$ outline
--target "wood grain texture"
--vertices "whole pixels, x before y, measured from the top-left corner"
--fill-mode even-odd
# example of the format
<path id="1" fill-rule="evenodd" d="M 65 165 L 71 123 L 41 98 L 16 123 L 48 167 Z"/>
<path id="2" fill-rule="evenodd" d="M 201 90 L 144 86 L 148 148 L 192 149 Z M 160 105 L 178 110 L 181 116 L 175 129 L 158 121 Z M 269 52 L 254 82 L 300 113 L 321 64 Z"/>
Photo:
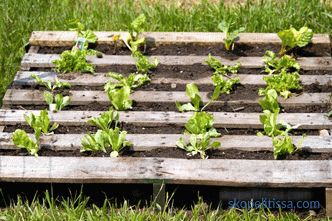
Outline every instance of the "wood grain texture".
<path id="1" fill-rule="evenodd" d="M 190 43 L 199 44 L 224 43 L 225 34 L 218 32 L 147 32 L 142 34 L 147 38 L 148 43 L 151 42 L 155 43 L 156 45 L 179 44 L 186 44 Z M 29 41 L 30 45 L 55 46 L 71 46 L 76 39 L 78 35 L 74 32 L 56 31 L 33 31 Z M 237 43 L 242 44 L 274 44 L 281 45 L 281 41 L 276 33 L 240 33 Z M 98 38 L 97 43 L 102 44 L 112 44 L 112 36 L 115 34 L 122 34 L 126 32 L 94 32 Z M 314 45 L 319 44 L 327 45 L 329 48 L 330 42 L 328 34 L 315 34 L 313 37 L 312 42 Z"/>
<path id="2" fill-rule="evenodd" d="M 274 187 L 332 187 L 331 167 L 332 161 L 327 160 L 321 161 L 280 161 L 272 160 L 268 161 L 262 160 L 220 160 L 216 159 L 204 160 L 199 159 L 195 160 L 160 158 L 109 158 L 58 157 L 33 157 L 11 156 L 0 156 L 0 182 L 36 182 L 59 183 L 151 183 L 180 184 L 203 185 L 212 185 L 240 187 L 251 187 L 255 186 Z"/>
<path id="3" fill-rule="evenodd" d="M 332 188 L 326 188 L 325 191 L 325 198 L 326 204 L 325 209 L 326 207 L 326 216 L 328 217 L 332 217 Z"/>
<path id="4" fill-rule="evenodd" d="M 120 121 L 139 126 L 157 126 L 174 125 L 183 126 L 192 115 L 192 113 L 187 112 L 187 113 L 156 111 L 131 111 L 127 112 L 120 112 Z M 262 128 L 259 118 L 260 113 L 244 113 L 222 112 L 211 112 L 214 116 L 215 121 L 214 126 L 217 128 Z M 278 120 L 287 122 L 292 125 L 296 125 L 299 124 L 299 129 L 332 129 L 332 120 L 327 117 L 325 113 L 280 113 Z M 51 113 L 49 114 L 51 121 L 57 122 L 62 125 L 67 125 L 74 126 L 85 125 L 87 120 L 91 117 L 95 117 L 99 116 L 101 112 L 97 111 L 63 111 L 56 113 Z M 13 110 L 0 110 L 0 126 L 5 125 L 10 125 L 25 124 L 24 115 L 30 113 L 39 114 L 39 111 Z"/>
<path id="5" fill-rule="evenodd" d="M 175 108 L 175 102 L 178 101 L 182 103 L 190 102 L 190 100 L 184 91 L 135 91 L 131 96 L 131 98 L 138 103 L 146 103 L 169 104 L 174 104 Z M 26 90 L 8 89 L 3 99 L 3 105 L 46 105 L 43 96 L 43 91 L 37 90 Z M 295 96 L 293 96 L 286 100 L 282 98 L 279 99 L 279 103 L 284 107 L 297 107 L 315 105 L 324 105 L 330 102 L 330 93 L 305 93 Z M 71 102 L 70 105 L 88 105 L 94 102 L 105 105 L 109 105 L 110 103 L 107 94 L 103 91 L 90 91 L 87 90 L 83 91 L 70 91 Z M 223 100 L 218 100 L 213 103 L 215 105 L 221 105 L 226 103 L 229 105 L 243 104 L 244 105 L 248 104 L 253 105 L 258 104 L 258 102 L 261 98 L 255 99 L 234 99 L 225 101 Z M 200 92 L 203 103 L 207 103 L 210 100 L 208 92 Z"/>
<path id="6" fill-rule="evenodd" d="M 59 54 L 34 54 L 26 53 L 23 58 L 21 64 L 21 68 L 50 68 L 54 67 L 53 61 L 59 58 Z M 176 65 L 178 66 L 199 64 L 206 65 L 202 63 L 206 60 L 207 56 L 151 56 L 150 59 L 158 59 L 159 65 L 164 66 L 172 66 Z M 112 65 L 135 66 L 135 60 L 130 56 L 108 55 L 104 55 L 103 58 L 98 58 L 94 56 L 88 56 L 87 61 L 99 67 L 108 67 Z M 332 57 L 301 57 L 297 59 L 297 60 L 303 70 L 332 70 Z M 239 62 L 242 68 L 256 69 L 263 67 L 263 62 L 262 57 L 240 57 L 236 59 L 229 59 L 216 56 L 217 59 L 221 61 L 225 65 L 233 65 Z"/>
<path id="7" fill-rule="evenodd" d="M 221 142 L 221 150 L 226 150 L 233 149 L 247 151 L 273 151 L 272 143 L 270 138 L 265 136 L 243 135 L 225 135 L 221 137 L 212 139 Z M 176 134 L 128 134 L 127 139 L 132 142 L 133 145 L 131 149 L 135 151 L 147 151 L 159 148 L 167 148 L 176 147 L 176 141 L 181 137 L 188 139 L 188 135 Z M 82 146 L 81 144 L 81 140 L 85 134 L 52 134 L 54 135 L 42 136 L 41 139 L 41 148 L 50 149 L 56 151 L 65 151 L 80 150 Z M 303 141 L 302 149 L 309 152 L 320 153 L 327 153 L 332 152 L 332 137 L 322 138 L 318 136 L 306 136 Z M 6 149 L 10 150 L 18 148 L 13 143 L 11 137 L 12 137 L 12 133 L 1 132 L 0 135 L 0 149 Z M 293 141 L 296 146 L 302 138 L 301 136 L 293 136 Z M 34 137 L 30 133 L 29 136 Z"/>
<path id="8" fill-rule="evenodd" d="M 13 85 L 18 86 L 34 86 L 38 83 L 31 77 L 31 74 L 35 74 L 41 78 L 46 81 L 50 81 L 54 82 L 57 77 L 57 72 L 25 71 L 18 71 L 13 82 Z M 74 79 L 70 80 L 60 79 L 64 82 L 68 82 L 74 86 L 89 86 L 94 87 L 103 86 L 110 78 L 106 76 L 106 73 L 95 73 L 94 75 L 88 74 L 83 74 L 79 75 Z M 316 84 L 319 85 L 332 85 L 332 75 L 300 75 L 301 84 L 306 85 Z M 165 77 L 161 74 L 158 74 L 151 78 L 151 84 L 181 84 L 183 85 L 194 82 L 190 79 L 185 79 Z M 257 85 L 261 86 L 266 85 L 266 82 L 262 80 L 265 75 L 245 74 L 240 74 L 236 76 L 240 78 L 241 84 L 246 85 Z M 204 76 L 194 80 L 197 85 L 212 84 L 211 76 L 204 77 Z"/>

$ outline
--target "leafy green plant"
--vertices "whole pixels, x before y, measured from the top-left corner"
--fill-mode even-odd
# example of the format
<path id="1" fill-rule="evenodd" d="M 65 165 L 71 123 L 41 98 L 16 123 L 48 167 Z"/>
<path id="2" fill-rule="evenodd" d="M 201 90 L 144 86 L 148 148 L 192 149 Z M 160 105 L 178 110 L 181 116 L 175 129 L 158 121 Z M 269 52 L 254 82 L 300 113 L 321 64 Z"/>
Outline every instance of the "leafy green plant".
<path id="1" fill-rule="evenodd" d="M 177 100 L 176 102 L 176 106 L 180 112 L 189 111 L 199 111 L 200 109 L 200 104 L 202 103 L 201 96 L 200 98 L 198 87 L 193 83 L 191 83 L 186 85 L 186 93 L 189 98 L 190 98 L 191 102 L 192 103 L 183 104 L 182 106 Z"/>
<path id="2" fill-rule="evenodd" d="M 300 75 L 296 72 L 292 73 L 288 73 L 284 70 L 279 74 L 268 76 L 264 76 L 262 80 L 266 81 L 267 85 L 265 89 L 260 89 L 259 92 L 260 95 L 264 94 L 266 90 L 273 89 L 285 99 L 289 98 L 290 97 L 292 93 L 290 92 L 293 90 L 301 90 L 302 88 L 301 84 L 300 83 Z"/>
<path id="3" fill-rule="evenodd" d="M 158 63 L 159 63 L 157 59 L 154 59 L 153 62 L 150 62 L 149 59 L 140 52 L 138 51 L 136 51 L 132 53 L 133 56 L 136 60 L 136 68 L 138 73 L 145 74 L 149 73 L 151 69 L 155 69 L 158 65 Z"/>
<path id="4" fill-rule="evenodd" d="M 184 138 L 180 138 L 176 143 L 177 147 L 183 149 L 187 152 L 189 152 L 188 155 L 193 156 L 197 155 L 195 154 L 200 154 L 201 158 L 204 159 L 206 158 L 206 151 L 212 149 L 216 149 L 220 147 L 220 142 L 218 141 L 213 141 L 211 144 L 211 136 L 207 133 L 203 133 L 205 134 L 201 134 L 195 135 L 197 134 L 192 134 L 189 139 L 189 142 L 186 142 Z"/>
<path id="5" fill-rule="evenodd" d="M 49 106 L 49 110 L 53 112 L 57 112 L 62 110 L 62 109 L 70 104 L 70 97 L 68 96 L 63 97 L 63 95 L 61 94 L 56 94 L 54 97 L 54 93 L 56 89 L 70 88 L 71 86 L 70 84 L 65 82 L 60 82 L 56 77 L 54 85 L 51 81 L 46 81 L 42 80 L 38 75 L 32 74 L 31 76 L 35 79 L 38 84 L 46 87 L 49 91 L 44 91 L 43 95 L 44 99 Z"/>
<path id="6" fill-rule="evenodd" d="M 34 132 L 34 136 L 35 140 L 29 137 L 25 131 L 20 129 L 15 130 L 15 131 L 12 136 L 13 143 L 18 147 L 24 149 L 26 149 L 31 155 L 38 156 L 38 152 L 40 148 L 40 138 L 41 134 L 45 134 L 46 135 L 57 129 L 59 125 L 55 123 L 51 125 L 47 110 L 42 110 L 44 111 L 40 111 L 40 115 L 38 116 L 37 116 L 32 113 L 27 114 L 29 115 L 24 115 L 25 120 L 30 127 L 33 128 Z"/>
<path id="7" fill-rule="evenodd" d="M 213 69 L 214 69 L 215 72 L 213 73 L 217 74 L 226 75 L 233 74 L 237 74 L 240 67 L 241 66 L 240 63 L 234 64 L 236 65 L 229 66 L 227 65 L 223 65 L 218 59 L 214 57 L 210 54 L 209 53 L 207 60 L 206 58 L 205 63 Z"/>
<path id="8" fill-rule="evenodd" d="M 76 31 L 78 35 L 78 37 L 84 38 L 84 49 L 88 49 L 89 42 L 90 43 L 96 43 L 97 39 L 97 37 L 92 30 L 88 29 L 89 30 L 86 30 L 85 25 L 80 22 L 76 20 L 77 21 L 74 21 L 70 24 L 71 26 L 70 30 L 72 31 Z"/>
<path id="9" fill-rule="evenodd" d="M 309 44 L 313 36 L 313 31 L 307 27 L 301 27 L 299 31 L 292 27 L 289 29 L 278 32 L 278 35 L 282 42 L 282 47 L 279 53 L 280 54 L 282 55 L 286 53 L 290 50 L 296 47 L 303 47 Z"/>
<path id="10" fill-rule="evenodd" d="M 139 38 L 141 33 L 144 31 L 144 26 L 146 21 L 146 17 L 145 14 L 141 14 L 133 21 L 132 21 L 128 28 L 129 28 L 129 33 L 125 34 L 120 36 L 120 38 L 131 51 L 134 52 L 138 51 L 139 47 L 145 43 L 145 37 L 143 37 Z"/>
<path id="11" fill-rule="evenodd" d="M 12 137 L 13 143 L 18 147 L 24 149 L 26 149 L 28 153 L 32 154 L 30 155 L 38 156 L 39 146 L 38 142 L 37 142 L 30 138 L 24 130 L 18 129 L 13 133 Z"/>
<path id="12" fill-rule="evenodd" d="M 121 74 L 111 72 L 107 75 L 119 82 L 109 81 L 107 82 L 104 88 L 113 107 L 117 110 L 124 110 L 131 109 L 132 107 L 133 102 L 130 98 L 130 95 L 134 89 L 141 86 L 150 81 L 150 78 L 145 74 L 131 74 L 127 77 L 125 77 Z"/>
<path id="13" fill-rule="evenodd" d="M 25 120 L 30 127 L 33 128 L 35 134 L 36 140 L 39 140 L 41 134 L 48 134 L 57 129 L 59 125 L 56 123 L 55 123 L 52 125 L 51 125 L 47 110 L 41 110 L 39 116 L 37 116 L 32 113 L 30 113 L 24 116 Z"/>
<path id="14" fill-rule="evenodd" d="M 185 125 L 185 133 L 188 134 L 194 134 L 198 135 L 199 134 L 203 134 L 207 133 L 208 135 L 212 137 L 216 137 L 220 136 L 220 135 L 213 126 L 214 122 L 214 119 L 212 114 L 203 111 L 201 112 L 195 112 L 189 119 Z"/>
<path id="15" fill-rule="evenodd" d="M 234 23 L 232 22 L 228 22 L 224 20 L 220 23 L 219 23 L 218 27 L 221 31 L 225 33 L 224 43 L 226 51 L 233 50 L 234 50 L 234 42 L 238 37 L 239 33 L 244 31 L 246 29 L 243 27 L 239 27 L 241 28 L 235 29 L 233 27 Z"/>
<path id="16" fill-rule="evenodd" d="M 271 51 L 267 51 L 263 57 L 263 60 L 265 64 L 265 67 L 264 72 L 271 74 L 279 73 L 283 71 L 300 71 L 300 66 L 296 59 L 288 55 L 285 55 L 280 58 L 273 52 Z"/>
<path id="17" fill-rule="evenodd" d="M 87 62 L 86 57 L 89 51 L 85 50 L 80 50 L 76 48 L 71 49 L 73 50 L 67 50 L 65 51 L 61 54 L 59 59 L 53 61 L 54 66 L 55 65 L 54 69 L 55 71 L 63 74 L 68 73 L 76 72 L 85 73 L 94 73 L 95 69 L 94 65 Z"/>
<path id="18" fill-rule="evenodd" d="M 118 112 L 113 110 L 109 110 L 108 112 L 102 113 L 100 117 L 92 117 L 92 118 L 88 120 L 88 124 L 95 126 L 102 130 L 104 130 L 111 129 L 114 124 L 114 127 L 117 127 L 119 123 L 119 114 Z"/>
<path id="19" fill-rule="evenodd" d="M 67 82 L 60 82 L 56 77 L 55 79 L 55 83 L 51 83 L 53 82 L 49 80 L 47 81 L 45 81 L 38 76 L 39 75 L 33 74 L 30 76 L 33 77 L 39 85 L 46 87 L 49 91 L 53 92 L 58 89 L 63 89 L 72 87 L 71 86 L 71 84 Z"/>

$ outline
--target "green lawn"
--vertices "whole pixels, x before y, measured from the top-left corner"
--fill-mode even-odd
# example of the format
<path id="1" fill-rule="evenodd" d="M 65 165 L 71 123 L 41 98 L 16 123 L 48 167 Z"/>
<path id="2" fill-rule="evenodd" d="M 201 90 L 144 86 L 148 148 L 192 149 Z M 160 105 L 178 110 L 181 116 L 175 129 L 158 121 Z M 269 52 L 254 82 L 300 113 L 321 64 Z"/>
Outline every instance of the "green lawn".
<path id="1" fill-rule="evenodd" d="M 191 7 L 178 7 L 176 2 L 166 7 L 161 3 L 154 4 L 153 8 L 141 1 L 80 0 L 1 0 L 0 5 L 0 102 L 6 89 L 11 82 L 19 66 L 20 60 L 25 52 L 24 48 L 28 41 L 30 33 L 34 30 L 67 30 L 67 24 L 74 19 L 78 19 L 89 28 L 95 30 L 126 30 L 127 24 L 143 11 L 148 18 L 146 30 L 151 31 L 218 31 L 217 26 L 221 19 L 233 19 L 237 26 L 244 26 L 247 32 L 275 32 L 293 26 L 297 28 L 306 25 L 313 29 L 315 33 L 327 33 L 332 34 L 332 7 L 329 1 L 312 0 L 256 1 L 250 1 L 242 5 L 224 5 L 222 1 L 217 4 L 208 3 L 207 0 Z M 35 202 L 30 204 L 20 201 L 0 211 L 0 220 L 108 220 L 107 215 L 114 220 L 301 220 L 295 213 L 283 214 L 282 217 L 261 211 L 239 211 L 231 210 L 227 211 L 211 210 L 199 202 L 192 211 L 176 210 L 170 209 L 169 211 L 157 212 L 150 207 L 140 210 L 124 205 L 117 210 L 106 202 L 103 207 L 92 206 L 88 207 L 83 199 L 78 203 L 63 201 L 57 203 L 46 197 L 44 202 Z"/>

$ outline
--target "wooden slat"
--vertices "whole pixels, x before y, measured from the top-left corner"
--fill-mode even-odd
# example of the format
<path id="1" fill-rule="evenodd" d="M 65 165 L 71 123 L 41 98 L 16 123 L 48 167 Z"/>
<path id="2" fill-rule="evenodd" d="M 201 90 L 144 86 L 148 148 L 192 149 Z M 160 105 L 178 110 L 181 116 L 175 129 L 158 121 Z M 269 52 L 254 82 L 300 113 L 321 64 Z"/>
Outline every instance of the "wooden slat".
<path id="1" fill-rule="evenodd" d="M 44 80 L 54 82 L 57 77 L 57 72 L 23 71 L 18 71 L 14 80 L 13 85 L 21 86 L 36 85 L 36 81 L 31 77 L 31 74 L 35 74 L 40 77 Z M 79 75 L 74 79 L 71 80 L 59 79 L 64 82 L 68 82 L 74 86 L 87 86 L 96 87 L 103 86 L 110 78 L 106 76 L 106 73 L 95 73 L 94 75 L 88 74 L 83 74 Z M 204 76 L 194 80 L 186 79 L 164 77 L 158 74 L 151 79 L 151 84 L 172 84 L 170 83 L 179 84 L 183 84 L 183 85 L 194 82 L 198 85 L 208 84 L 212 83 L 210 76 L 204 77 Z M 301 84 L 306 85 L 316 84 L 319 85 L 332 85 L 332 75 L 300 75 Z M 246 85 L 265 85 L 266 83 L 262 77 L 266 75 L 244 74 L 240 74 L 235 77 L 239 77 L 241 84 Z"/>
<path id="2" fill-rule="evenodd" d="M 219 138 L 212 139 L 220 141 L 221 145 L 220 149 L 223 150 L 234 149 L 246 151 L 273 151 L 272 143 L 270 138 L 265 136 L 237 135 L 226 135 Z M 132 149 L 135 151 L 147 151 L 159 148 L 168 148 L 175 147 L 176 141 L 181 137 L 188 139 L 188 135 L 176 134 L 128 134 L 127 139 L 133 143 Z M 54 134 L 47 136 L 43 136 L 40 141 L 42 149 L 43 148 L 51 149 L 55 151 L 62 151 L 81 150 L 81 140 L 84 135 L 82 134 Z M 317 136 L 308 136 L 303 139 L 302 149 L 308 151 L 318 153 L 327 153 L 332 152 L 332 137 L 324 138 Z M 12 134 L 4 132 L 0 134 L 0 149 L 18 149 L 11 140 Z M 301 136 L 293 136 L 293 141 L 296 146 L 302 138 Z M 30 134 L 31 137 L 34 136 Z"/>
<path id="3" fill-rule="evenodd" d="M 126 122 L 134 125 L 155 126 L 176 125 L 183 126 L 187 121 L 190 116 L 192 116 L 192 113 L 165 112 L 159 111 L 129 111 L 129 112 L 120 112 L 120 121 Z M 259 118 L 260 113 L 243 113 L 221 112 L 210 112 L 214 115 L 215 121 L 214 127 L 219 128 L 262 128 Z M 283 113 L 279 115 L 279 120 L 287 122 L 290 124 L 295 125 L 300 124 L 299 128 L 304 129 L 332 129 L 332 120 L 327 117 L 325 113 Z M 87 120 L 91 117 L 95 117 L 99 116 L 101 112 L 97 111 L 64 111 L 56 113 L 49 113 L 51 120 L 57 122 L 62 125 L 84 125 Z M 0 125 L 16 125 L 25 123 L 24 119 L 24 115 L 30 113 L 39 114 L 39 111 L 11 110 L 0 110 Z"/>
<path id="4" fill-rule="evenodd" d="M 225 42 L 224 41 L 225 34 L 218 32 L 148 32 L 143 34 L 147 38 L 147 42 L 152 41 L 157 45 L 180 44 L 186 44 L 190 43 L 199 44 L 210 44 L 214 43 L 216 44 Z M 71 46 L 76 39 L 78 35 L 74 32 L 54 31 L 34 31 L 31 36 L 29 42 L 31 45 L 52 46 Z M 280 45 L 281 41 L 277 34 L 273 33 L 240 33 L 239 36 L 238 44 L 276 44 Z M 122 34 L 126 32 L 94 32 L 98 38 L 97 43 L 102 44 L 112 44 L 112 36 L 115 34 Z M 313 44 L 323 44 L 329 47 L 330 41 L 328 34 L 314 34 L 312 41 Z"/>
<path id="5" fill-rule="evenodd" d="M 326 211 L 326 216 L 328 217 L 332 217 L 332 188 L 326 188 L 325 191 L 325 197 L 326 207 L 325 205 Z"/>
<path id="6" fill-rule="evenodd" d="M 54 67 L 53 61 L 59 58 L 59 55 L 55 54 L 30 54 L 28 53 L 24 55 L 21 64 L 21 68 L 33 68 L 31 67 L 40 68 L 49 68 Z M 205 56 L 151 56 L 151 59 L 157 58 L 160 65 L 168 66 L 172 66 L 176 65 L 178 66 L 199 64 L 206 65 L 202 63 L 208 58 Z M 108 55 L 104 55 L 103 58 L 98 58 L 94 56 L 88 56 L 87 60 L 92 63 L 99 67 L 108 67 L 112 65 L 116 65 L 131 66 L 135 65 L 135 60 L 130 56 Z M 332 57 L 299 57 L 298 61 L 302 69 L 307 70 L 332 70 Z M 220 60 L 223 64 L 228 65 L 233 65 L 240 62 L 242 68 L 263 68 L 263 62 L 262 57 L 242 57 L 235 59 L 230 59 L 219 57 L 215 57 Z"/>
<path id="7" fill-rule="evenodd" d="M 184 91 L 135 91 L 131 96 L 132 99 L 139 103 L 148 103 L 171 104 L 175 105 L 175 101 L 184 102 L 190 102 L 190 100 Z M 3 105 L 45 105 L 46 103 L 43 98 L 43 91 L 36 90 L 8 89 L 3 99 Z M 287 107 L 296 107 L 312 105 L 323 105 L 329 103 L 330 99 L 330 93 L 304 93 L 298 96 L 293 96 L 286 100 L 280 98 L 279 101 L 282 106 Z M 94 101 L 105 105 L 109 105 L 109 100 L 106 93 L 103 91 L 70 91 L 71 95 L 71 101 L 70 105 L 87 105 Z M 214 102 L 214 104 L 224 104 L 226 103 L 230 105 L 235 104 L 258 104 L 259 97 L 256 99 L 234 99 L 227 101 L 219 100 Z M 202 100 L 205 103 L 209 101 L 209 92 L 200 92 Z"/>
<path id="8" fill-rule="evenodd" d="M 195 160 L 160 158 L 114 158 L 52 157 L 33 157 L 11 156 L 0 156 L 0 182 L 37 182 L 60 183 L 156 183 L 165 182 L 165 184 L 179 184 L 212 185 L 240 187 L 264 186 L 265 187 L 332 187 L 331 168 L 332 162 L 328 160 L 320 161 L 278 161 L 272 160 L 268 161 L 260 160 L 203 160 L 199 159 Z"/>

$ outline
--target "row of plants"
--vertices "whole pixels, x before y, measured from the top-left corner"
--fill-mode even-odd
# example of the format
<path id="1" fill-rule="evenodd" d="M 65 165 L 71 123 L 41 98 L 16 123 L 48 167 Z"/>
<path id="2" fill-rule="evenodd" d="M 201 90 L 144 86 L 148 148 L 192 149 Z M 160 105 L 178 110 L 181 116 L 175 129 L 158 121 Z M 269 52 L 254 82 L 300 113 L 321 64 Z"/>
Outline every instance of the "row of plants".
<path id="1" fill-rule="evenodd" d="M 150 62 L 139 49 L 145 45 L 145 38 L 141 36 L 146 18 L 143 13 L 130 24 L 128 34 L 113 36 L 114 42 L 123 41 L 130 50 L 136 61 L 136 72 L 126 77 L 121 74 L 112 72 L 106 74 L 113 79 L 107 82 L 104 87 L 111 104 L 111 110 L 104 113 L 98 118 L 89 119 L 88 124 L 95 126 L 99 129 L 95 134 L 87 134 L 82 140 L 82 151 L 97 151 L 110 152 L 111 157 L 117 157 L 123 148 L 132 145 L 125 138 L 127 132 L 120 129 L 119 125 L 119 113 L 114 110 L 127 110 L 132 108 L 133 101 L 130 99 L 130 95 L 134 90 L 150 81 L 149 72 L 159 64 L 157 60 Z M 280 58 L 271 51 L 267 51 L 263 59 L 265 63 L 265 72 L 269 75 L 264 77 L 267 84 L 266 88 L 259 90 L 259 95 L 265 97 L 259 102 L 264 112 L 259 118 L 264 126 L 264 134 L 271 137 L 274 148 L 274 155 L 276 159 L 286 153 L 292 153 L 296 150 L 288 133 L 295 128 L 284 122 L 276 123 L 280 108 L 277 100 L 278 94 L 286 99 L 291 96 L 291 91 L 302 89 L 299 79 L 300 66 L 292 56 L 285 55 Z M 195 111 L 185 125 L 185 134 L 189 134 L 189 140 L 182 138 L 176 142 L 176 146 L 189 152 L 192 156 L 197 154 L 206 159 L 206 151 L 220 147 L 220 142 L 210 140 L 220 135 L 213 126 L 214 122 L 213 114 L 203 111 L 222 94 L 229 94 L 233 89 L 235 85 L 240 83 L 239 78 L 232 76 L 237 74 L 241 64 L 230 66 L 222 65 L 219 60 L 210 55 L 205 62 L 215 71 L 211 77 L 214 87 L 211 99 L 203 106 L 198 87 L 194 84 L 187 84 L 186 93 L 192 102 L 185 104 L 175 103 L 180 112 L 189 111 Z M 76 23 L 76 30 L 79 35 L 75 45 L 71 51 L 64 51 L 58 60 L 54 61 L 55 66 L 54 70 L 60 73 L 77 72 L 87 72 L 94 73 L 95 67 L 86 60 L 86 55 L 98 55 L 97 51 L 89 49 L 89 43 L 95 43 L 97 39 L 95 34 L 90 30 L 84 31 L 85 27 L 80 23 Z M 13 137 L 14 144 L 19 147 L 27 149 L 31 154 L 36 155 L 39 149 L 39 140 L 41 131 L 45 136 L 56 129 L 58 125 L 49 126 L 49 118 L 46 110 L 40 112 L 40 117 L 32 114 L 25 116 L 26 121 L 35 130 L 35 141 L 28 136 L 25 131 L 19 130 L 15 131 Z M 49 81 L 43 81 L 40 77 L 33 75 L 37 83 L 46 87 L 47 91 L 44 92 L 44 99 L 49 105 L 49 110 L 53 112 L 60 111 L 70 103 L 70 97 L 55 93 L 56 89 L 70 88 L 70 84 L 61 82 L 56 79 L 54 85 Z M 305 27 L 297 31 L 293 28 L 278 33 L 283 43 L 280 55 L 285 53 L 297 46 L 303 47 L 311 41 L 312 31 Z M 227 50 L 234 48 L 234 42 L 239 32 L 243 31 L 243 28 L 231 31 L 231 24 L 224 21 L 219 24 L 219 28 L 226 33 L 225 46 Z M 31 123 L 30 118 L 37 119 L 37 124 Z"/>

